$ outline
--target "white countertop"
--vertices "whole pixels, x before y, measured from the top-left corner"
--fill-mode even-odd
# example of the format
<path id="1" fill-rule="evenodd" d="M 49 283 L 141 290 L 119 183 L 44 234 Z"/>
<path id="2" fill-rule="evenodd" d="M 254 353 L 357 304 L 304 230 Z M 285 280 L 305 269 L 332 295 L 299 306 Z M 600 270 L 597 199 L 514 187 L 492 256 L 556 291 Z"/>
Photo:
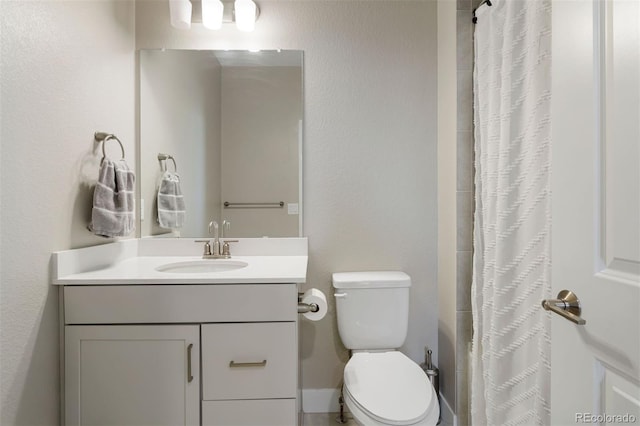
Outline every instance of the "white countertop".
<path id="1" fill-rule="evenodd" d="M 284 249 L 265 250 L 269 255 L 260 254 L 266 241 L 257 241 L 260 245 L 259 251 L 250 239 L 245 239 L 243 244 L 239 244 L 238 255 L 232 255 L 231 261 L 245 261 L 249 266 L 228 271 L 199 273 L 158 272 L 158 267 L 172 263 L 202 260 L 202 256 L 193 255 L 192 250 L 181 250 L 180 247 L 193 247 L 192 243 L 186 245 L 182 240 L 168 245 L 167 240 L 158 242 L 142 240 L 126 240 L 111 244 L 54 253 L 53 285 L 113 285 L 136 284 L 226 284 L 259 283 L 304 283 L 306 279 L 307 264 L 306 239 L 292 239 L 283 243 L 282 239 L 274 239 L 274 247 L 284 247 Z M 173 255 L 177 251 L 179 255 Z"/>

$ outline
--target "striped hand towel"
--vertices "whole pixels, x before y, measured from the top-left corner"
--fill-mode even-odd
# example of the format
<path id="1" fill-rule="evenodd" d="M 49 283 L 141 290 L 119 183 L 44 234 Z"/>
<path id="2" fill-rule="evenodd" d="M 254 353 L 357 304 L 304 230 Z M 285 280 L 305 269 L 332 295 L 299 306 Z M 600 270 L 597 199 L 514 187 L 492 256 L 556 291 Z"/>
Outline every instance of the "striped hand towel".
<path id="1" fill-rule="evenodd" d="M 180 185 L 180 177 L 176 172 L 165 171 L 162 176 L 159 187 L 157 198 L 158 221 L 160 227 L 168 229 L 177 229 L 183 227 L 185 220 L 185 205 L 183 196 Z"/>
<path id="2" fill-rule="evenodd" d="M 129 168 L 124 160 L 112 161 L 106 157 L 102 162 L 97 183 L 94 190 L 92 217 L 91 223 L 88 228 L 97 235 L 108 237 L 128 236 L 135 228 L 135 215 L 134 211 L 135 203 L 134 195 L 135 175 Z"/>

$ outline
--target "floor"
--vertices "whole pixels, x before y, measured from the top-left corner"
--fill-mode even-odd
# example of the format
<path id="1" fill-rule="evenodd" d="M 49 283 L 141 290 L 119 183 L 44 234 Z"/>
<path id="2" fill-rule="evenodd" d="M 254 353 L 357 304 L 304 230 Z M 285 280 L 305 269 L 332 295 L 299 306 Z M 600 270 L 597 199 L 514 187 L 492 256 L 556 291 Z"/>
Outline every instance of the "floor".
<path id="1" fill-rule="evenodd" d="M 332 426 L 341 425 L 336 420 L 340 413 L 312 413 L 314 414 L 305 413 L 303 419 L 303 426 Z M 355 426 L 357 425 L 353 419 L 352 421 L 350 414 L 348 413 L 344 415 L 347 420 L 346 426 Z"/>
<path id="2" fill-rule="evenodd" d="M 308 414 L 304 414 L 303 421 L 303 426 L 332 426 L 341 425 L 336 420 L 339 414 L 340 413 L 315 413 L 311 414 L 307 413 Z M 348 412 L 345 416 L 347 420 L 346 426 L 357 426 L 356 422 L 352 419 Z M 441 422 L 439 426 L 453 426 L 450 424 L 445 422 Z"/>

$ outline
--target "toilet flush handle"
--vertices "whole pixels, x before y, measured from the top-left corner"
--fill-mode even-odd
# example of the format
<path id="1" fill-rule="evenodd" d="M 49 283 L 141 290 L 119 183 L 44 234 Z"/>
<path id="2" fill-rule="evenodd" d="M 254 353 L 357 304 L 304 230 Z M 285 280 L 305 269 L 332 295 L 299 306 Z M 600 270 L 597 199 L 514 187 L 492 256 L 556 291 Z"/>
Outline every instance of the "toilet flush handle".
<path id="1" fill-rule="evenodd" d="M 345 298 L 347 297 L 347 293 L 334 293 L 334 297 L 337 298 Z"/>

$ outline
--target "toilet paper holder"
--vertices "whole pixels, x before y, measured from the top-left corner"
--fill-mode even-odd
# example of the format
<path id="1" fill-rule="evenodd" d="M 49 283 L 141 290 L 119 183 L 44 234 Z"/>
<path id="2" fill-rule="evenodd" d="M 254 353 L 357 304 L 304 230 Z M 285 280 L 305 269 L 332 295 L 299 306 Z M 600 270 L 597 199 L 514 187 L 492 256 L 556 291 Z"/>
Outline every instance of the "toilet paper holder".
<path id="1" fill-rule="evenodd" d="M 297 310 L 299 314 L 303 313 L 312 312 L 318 312 L 320 308 L 319 307 L 316 303 L 303 303 L 302 300 L 304 293 L 299 292 L 298 295 L 298 305 Z"/>

